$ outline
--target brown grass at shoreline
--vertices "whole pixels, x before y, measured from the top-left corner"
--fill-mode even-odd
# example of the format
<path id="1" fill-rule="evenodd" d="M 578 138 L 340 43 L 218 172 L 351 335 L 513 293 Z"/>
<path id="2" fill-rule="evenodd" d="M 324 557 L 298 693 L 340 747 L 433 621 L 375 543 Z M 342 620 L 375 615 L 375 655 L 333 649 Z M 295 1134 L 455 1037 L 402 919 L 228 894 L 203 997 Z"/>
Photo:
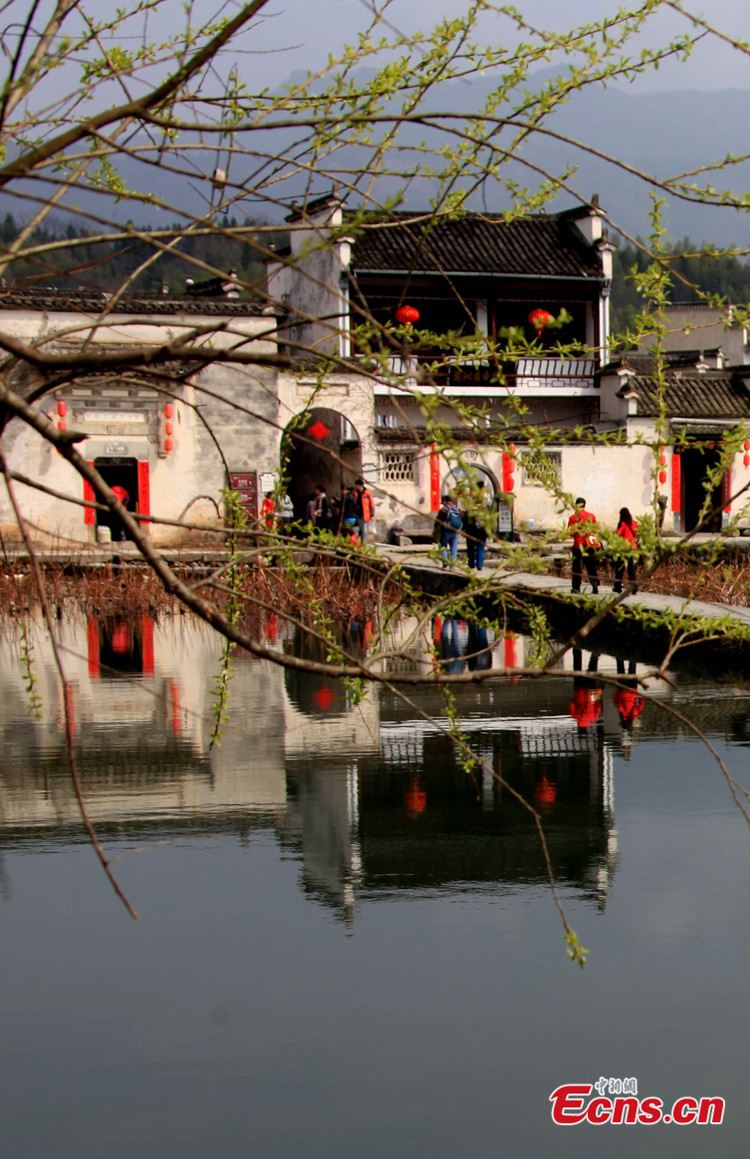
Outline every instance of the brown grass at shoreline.
<path id="1" fill-rule="evenodd" d="M 711 564 L 676 558 L 661 566 L 642 586 L 641 590 L 685 598 L 693 598 L 715 603 L 745 607 L 750 606 L 750 563 L 738 562 L 718 562 Z"/>
<path id="2" fill-rule="evenodd" d="M 372 615 L 383 594 L 378 576 L 369 573 L 358 564 L 346 564 L 335 568 L 323 565 L 292 572 L 261 565 L 246 568 L 240 586 L 242 624 L 250 628 L 254 620 L 272 614 L 290 617 L 306 623 L 323 608 L 327 616 L 337 621 Z M 67 609 L 86 615 L 98 615 L 105 619 L 125 616 L 147 614 L 155 617 L 180 610 L 180 602 L 167 592 L 151 571 L 140 567 L 114 565 L 93 569 L 56 565 L 43 568 L 46 598 L 58 615 Z M 31 570 L 24 563 L 0 571 L 0 617 L 7 620 L 36 612 L 40 606 L 40 599 Z M 215 586 L 205 581 L 209 573 L 206 569 L 184 568 L 179 577 L 189 585 L 197 584 L 200 597 L 221 611 L 225 609 L 228 598 L 226 571 L 219 575 Z M 393 585 L 385 594 L 386 602 L 393 603 L 399 593 Z"/>

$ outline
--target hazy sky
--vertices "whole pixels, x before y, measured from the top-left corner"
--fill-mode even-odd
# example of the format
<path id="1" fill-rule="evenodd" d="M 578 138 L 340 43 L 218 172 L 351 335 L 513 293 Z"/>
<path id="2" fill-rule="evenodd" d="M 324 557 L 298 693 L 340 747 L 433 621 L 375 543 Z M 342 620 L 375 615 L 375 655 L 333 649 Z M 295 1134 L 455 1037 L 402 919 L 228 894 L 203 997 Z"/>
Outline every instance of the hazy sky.
<path id="1" fill-rule="evenodd" d="M 264 14 L 262 26 L 256 29 L 246 43 L 252 54 L 245 57 L 245 66 L 266 84 L 283 81 L 290 72 L 323 66 L 329 52 L 354 39 L 358 30 L 367 26 L 372 6 L 365 0 L 272 0 Z M 685 64 L 669 63 L 638 82 L 640 90 L 670 87 L 713 88 L 750 87 L 750 56 L 721 43 L 716 37 L 708 37 L 696 48 L 694 57 Z M 560 30 L 590 20 L 600 19 L 626 5 L 626 0 L 533 0 L 517 0 L 516 6 L 536 27 Z M 442 15 L 449 16 L 466 11 L 467 0 L 393 0 L 386 10 L 391 23 L 404 32 L 431 27 Z M 688 10 L 707 17 L 721 31 L 733 37 L 748 36 L 747 0 L 687 0 Z M 666 42 L 686 28 L 686 21 L 670 8 L 650 19 L 642 43 Z M 507 43 L 510 27 L 508 21 L 487 23 L 487 36 Z"/>

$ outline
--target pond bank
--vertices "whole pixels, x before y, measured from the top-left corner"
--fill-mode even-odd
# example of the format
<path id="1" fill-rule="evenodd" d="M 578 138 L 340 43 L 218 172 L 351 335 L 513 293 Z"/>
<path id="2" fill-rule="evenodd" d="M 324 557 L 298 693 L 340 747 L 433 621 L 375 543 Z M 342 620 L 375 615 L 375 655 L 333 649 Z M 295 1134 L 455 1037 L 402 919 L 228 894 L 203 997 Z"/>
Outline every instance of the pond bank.
<path id="1" fill-rule="evenodd" d="M 541 609 L 554 636 L 564 638 L 581 629 L 597 612 L 606 611 L 603 621 L 587 637 L 587 641 L 605 651 L 614 647 L 626 656 L 635 643 L 658 664 L 673 646 L 676 634 L 690 639 L 690 660 L 714 671 L 745 669 L 750 661 L 750 607 L 743 603 L 697 600 L 673 591 L 642 590 L 619 601 L 611 591 L 612 580 L 602 579 L 599 596 L 571 594 L 569 577 L 553 574 L 535 574 L 508 570 L 506 553 L 493 554 L 481 576 L 462 567 L 447 571 L 429 559 L 429 549 L 376 545 L 381 565 L 400 564 L 414 592 L 435 598 L 454 597 L 478 615 L 493 615 L 501 601 L 516 630 L 529 630 L 520 611 L 507 612 L 512 602 Z M 50 576 L 67 576 L 66 593 L 79 576 L 84 587 L 102 588 L 88 593 L 101 611 L 156 611 L 171 599 L 159 585 L 143 585 L 145 565 L 133 544 L 118 544 L 116 554 L 111 548 L 82 553 L 75 557 L 61 551 L 40 552 L 40 560 Z M 202 549 L 172 549 L 161 554 L 184 578 L 205 576 L 228 561 L 226 552 Z M 744 548 L 738 551 L 734 564 L 725 562 L 713 568 L 702 566 L 702 573 L 719 578 L 725 591 L 736 590 L 738 577 L 744 586 L 749 569 Z M 29 564 L 24 552 L 6 553 L 5 583 L 16 581 Z M 687 561 L 688 569 L 678 579 L 689 586 L 698 566 L 698 581 L 702 578 L 700 565 Z M 11 615 L 18 605 L 7 591 L 6 608 Z M 664 587 L 677 586 L 665 567 Z M 275 569 L 264 565 L 263 572 L 272 577 Z M 308 554 L 303 547 L 299 554 L 302 563 Z M 656 585 L 652 576 L 645 587 L 652 589 Z M 331 578 L 340 569 L 331 566 Z M 109 592 L 111 578 L 118 582 Z"/>

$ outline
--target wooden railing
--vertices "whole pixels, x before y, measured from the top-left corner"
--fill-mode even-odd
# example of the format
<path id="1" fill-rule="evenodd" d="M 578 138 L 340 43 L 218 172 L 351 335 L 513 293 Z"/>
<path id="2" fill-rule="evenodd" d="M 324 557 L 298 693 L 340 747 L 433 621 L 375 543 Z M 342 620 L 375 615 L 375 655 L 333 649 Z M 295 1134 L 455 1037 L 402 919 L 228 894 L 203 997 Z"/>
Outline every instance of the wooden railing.
<path id="1" fill-rule="evenodd" d="M 558 390 L 574 387 L 594 387 L 598 360 L 592 357 L 563 359 L 551 357 L 535 357 L 503 362 L 487 359 L 463 360 L 445 360 L 431 375 L 431 382 L 437 385 L 472 388 L 483 387 L 489 389 L 527 389 L 540 388 Z M 393 355 L 387 359 L 388 369 L 395 379 L 403 380 L 408 386 L 423 381 L 422 367 L 439 362 L 438 356 Z"/>

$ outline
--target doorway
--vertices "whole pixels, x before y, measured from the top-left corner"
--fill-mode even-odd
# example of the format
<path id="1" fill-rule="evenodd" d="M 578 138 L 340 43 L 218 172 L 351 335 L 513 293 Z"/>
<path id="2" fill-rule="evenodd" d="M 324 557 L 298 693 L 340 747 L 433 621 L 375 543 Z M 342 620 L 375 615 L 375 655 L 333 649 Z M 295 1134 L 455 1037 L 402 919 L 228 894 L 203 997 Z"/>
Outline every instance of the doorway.
<path id="1" fill-rule="evenodd" d="M 700 529 L 709 532 L 717 532 L 721 531 L 723 498 L 721 480 L 710 487 L 707 504 L 707 490 L 709 477 L 719 464 L 721 452 L 711 443 L 697 443 L 681 452 L 682 503 L 685 533 L 694 530 L 698 523 L 702 511 L 708 509 Z"/>
<path id="2" fill-rule="evenodd" d="M 138 507 L 138 473 L 137 460 L 133 458 L 99 458 L 94 460 L 94 466 L 108 485 L 112 489 L 128 511 L 136 511 Z M 109 527 L 113 541 L 129 539 L 126 529 L 111 511 L 97 510 L 96 515 L 96 527 Z"/>
<path id="3" fill-rule="evenodd" d="M 282 450 L 283 472 L 289 481 L 288 493 L 293 505 L 295 519 L 304 521 L 307 502 L 317 485 L 323 485 L 330 497 L 339 494 L 342 483 L 351 484 L 362 474 L 361 444 L 357 431 L 348 419 L 338 412 L 327 408 L 313 408 L 286 430 Z"/>

